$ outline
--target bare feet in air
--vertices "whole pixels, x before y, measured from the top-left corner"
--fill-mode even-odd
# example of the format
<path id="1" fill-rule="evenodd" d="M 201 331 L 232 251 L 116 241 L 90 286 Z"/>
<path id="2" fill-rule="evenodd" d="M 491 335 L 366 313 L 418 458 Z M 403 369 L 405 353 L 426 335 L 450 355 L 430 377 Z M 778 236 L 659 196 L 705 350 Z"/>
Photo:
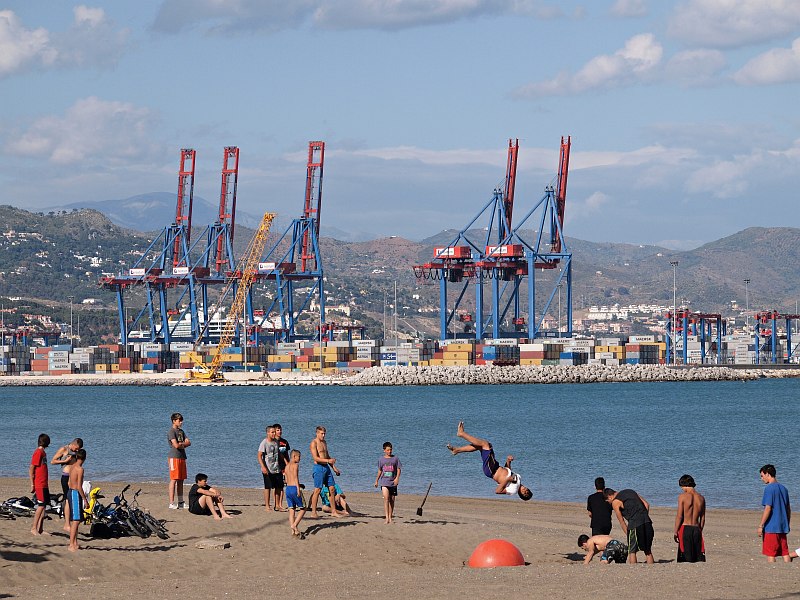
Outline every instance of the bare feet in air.
<path id="1" fill-rule="evenodd" d="M 464 425 L 463 421 L 460 421 L 457 428 L 457 436 L 459 437 L 463 437 L 464 431 Z"/>
<path id="2" fill-rule="evenodd" d="M 456 448 L 452 445 L 448 443 L 446 446 L 447 449 L 454 455 L 458 454 L 457 453 Z"/>

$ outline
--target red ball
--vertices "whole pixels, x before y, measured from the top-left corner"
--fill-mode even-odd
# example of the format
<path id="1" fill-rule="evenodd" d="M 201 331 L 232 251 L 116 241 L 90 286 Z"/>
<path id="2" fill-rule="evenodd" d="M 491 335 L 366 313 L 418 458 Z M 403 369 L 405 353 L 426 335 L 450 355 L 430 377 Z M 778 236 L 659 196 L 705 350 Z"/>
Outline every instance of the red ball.
<path id="1" fill-rule="evenodd" d="M 520 550 L 513 544 L 505 540 L 499 539 L 492 539 L 483 542 L 476 547 L 471 556 L 467 564 L 470 568 L 487 568 L 517 566 L 522 566 L 526 563 Z"/>

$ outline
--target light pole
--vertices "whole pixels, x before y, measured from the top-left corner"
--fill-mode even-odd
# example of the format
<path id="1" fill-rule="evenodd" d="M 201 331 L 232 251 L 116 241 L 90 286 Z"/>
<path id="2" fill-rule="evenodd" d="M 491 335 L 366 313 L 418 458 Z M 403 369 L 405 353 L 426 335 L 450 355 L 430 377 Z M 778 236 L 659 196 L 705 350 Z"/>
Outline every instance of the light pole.
<path id="1" fill-rule="evenodd" d="M 70 304 L 70 325 L 69 332 L 70 346 L 73 342 L 73 302 L 74 296 L 68 296 Z"/>
<path id="2" fill-rule="evenodd" d="M 751 280 L 749 278 L 745 278 L 744 281 L 746 293 L 746 302 L 745 325 L 745 331 L 747 331 L 749 324 L 749 287 L 748 287 Z"/>
<path id="3" fill-rule="evenodd" d="M 676 272 L 679 261 L 669 261 L 673 268 L 673 308 L 672 345 L 672 360 L 673 364 L 677 364 L 676 339 L 677 320 L 676 307 Z"/>

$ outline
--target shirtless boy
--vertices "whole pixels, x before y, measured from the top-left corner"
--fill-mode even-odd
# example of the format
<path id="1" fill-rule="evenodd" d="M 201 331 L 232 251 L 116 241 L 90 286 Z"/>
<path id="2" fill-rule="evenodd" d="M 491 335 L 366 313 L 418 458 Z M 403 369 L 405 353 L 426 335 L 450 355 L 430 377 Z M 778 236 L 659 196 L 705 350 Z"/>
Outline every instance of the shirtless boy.
<path id="1" fill-rule="evenodd" d="M 318 518 L 317 505 L 317 501 L 323 487 L 328 488 L 330 497 L 335 497 L 334 481 L 331 471 L 337 475 L 341 474 L 335 464 L 336 459 L 329 456 L 326 438 L 326 429 L 322 426 L 316 426 L 316 437 L 310 442 L 310 450 L 312 459 L 314 463 L 313 471 L 314 489 L 310 501 L 310 506 L 313 518 Z M 345 516 L 337 510 L 335 504 L 332 506 L 331 515 L 335 517 Z"/>
<path id="2" fill-rule="evenodd" d="M 468 445 L 457 447 L 447 444 L 447 448 L 455 455 L 460 453 L 480 451 L 483 464 L 483 471 L 486 476 L 498 483 L 494 493 L 512 495 L 516 494 L 523 500 L 530 500 L 532 493 L 529 489 L 521 484 L 520 476 L 512 472 L 511 467 L 513 456 L 509 455 L 506 460 L 505 465 L 501 468 L 494 455 L 492 445 L 486 440 L 475 437 L 465 432 L 463 421 L 458 423 L 457 436 L 467 441 Z"/>
<path id="3" fill-rule="evenodd" d="M 83 520 L 84 510 L 84 506 L 88 506 L 88 501 L 83 488 L 84 478 L 84 470 L 83 465 L 86 458 L 86 451 L 81 448 L 75 452 L 75 461 L 71 466 L 69 476 L 69 497 L 70 527 L 69 544 L 68 549 L 73 552 L 79 549 L 77 538 L 78 529 L 80 524 Z"/>
<path id="4" fill-rule="evenodd" d="M 300 493 L 299 472 L 299 466 L 301 454 L 298 450 L 290 450 L 289 462 L 285 464 L 284 474 L 286 485 L 285 492 L 288 508 L 290 528 L 293 536 L 305 537 L 297 528 L 307 510 L 303 503 Z"/>
<path id="5" fill-rule="evenodd" d="M 69 494 L 69 473 L 72 465 L 75 461 L 75 453 L 84 446 L 82 438 L 75 438 L 72 442 L 58 449 L 51 461 L 51 464 L 62 466 L 61 482 L 63 497 L 63 515 L 65 520 L 64 531 L 70 532 L 70 512 L 67 505 Z"/>
<path id="6" fill-rule="evenodd" d="M 589 564 L 592 559 L 596 554 L 601 553 L 601 562 L 607 564 L 612 562 L 621 563 L 625 563 L 627 559 L 628 551 L 627 545 L 613 538 L 609 535 L 604 534 L 589 536 L 584 534 L 578 537 L 578 546 L 585 550 L 587 554 L 584 560 L 584 564 Z"/>
<path id="7" fill-rule="evenodd" d="M 705 556 L 703 549 L 702 531 L 705 523 L 705 498 L 695 490 L 695 480 L 688 474 L 682 476 L 679 480 L 679 485 L 683 491 L 679 496 L 674 532 L 674 541 L 679 544 L 677 562 L 705 562 Z"/>

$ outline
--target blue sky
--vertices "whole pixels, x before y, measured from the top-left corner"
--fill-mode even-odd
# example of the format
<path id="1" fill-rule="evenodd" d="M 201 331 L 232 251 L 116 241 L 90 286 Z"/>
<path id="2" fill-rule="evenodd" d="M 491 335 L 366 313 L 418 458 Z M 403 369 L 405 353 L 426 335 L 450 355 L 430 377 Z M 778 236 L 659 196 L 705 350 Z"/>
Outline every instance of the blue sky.
<path id="1" fill-rule="evenodd" d="M 179 149 L 190 146 L 198 151 L 195 194 L 217 202 L 224 146 L 241 148 L 238 206 L 254 215 L 269 210 L 291 218 L 302 211 L 307 142 L 321 138 L 326 144 L 322 226 L 376 237 L 394 234 L 418 240 L 444 229 L 463 227 L 488 199 L 504 175 L 508 138 L 521 140 L 515 214 L 525 214 L 555 175 L 561 135 L 573 136 L 565 234 L 585 240 L 659 244 L 687 249 L 752 226 L 800 226 L 800 213 L 794 203 L 800 183 L 800 3 L 795 0 L 574 1 L 500 0 L 124 0 L 79 4 L 64 0 L 25 0 L 0 3 L 0 203 L 31 209 L 123 198 L 147 192 L 176 190 Z"/>

